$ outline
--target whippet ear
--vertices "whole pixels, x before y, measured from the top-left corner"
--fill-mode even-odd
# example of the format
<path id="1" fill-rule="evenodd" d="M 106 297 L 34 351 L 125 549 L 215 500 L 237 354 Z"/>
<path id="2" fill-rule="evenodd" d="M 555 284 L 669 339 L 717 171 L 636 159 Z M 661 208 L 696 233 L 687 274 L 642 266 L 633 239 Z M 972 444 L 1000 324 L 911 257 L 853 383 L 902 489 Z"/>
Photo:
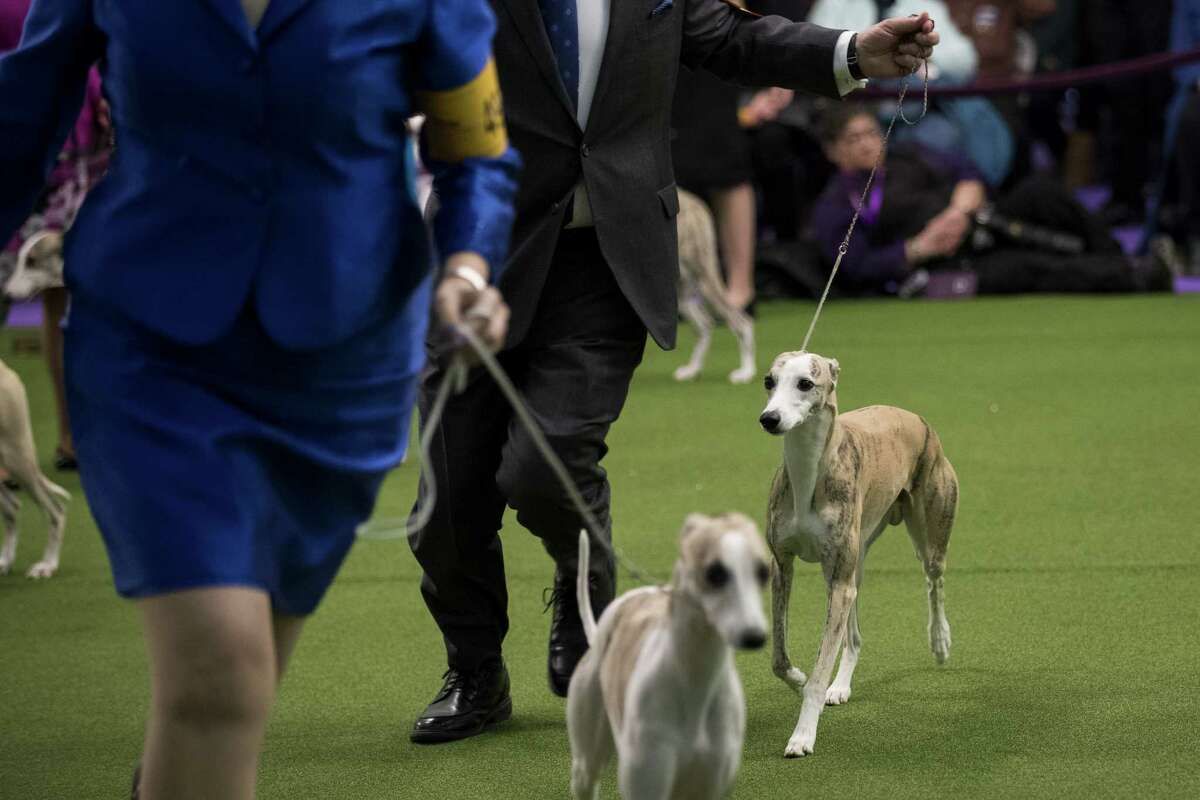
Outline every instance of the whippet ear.
<path id="1" fill-rule="evenodd" d="M 840 372 L 840 366 L 837 359 L 829 359 L 829 368 L 835 389 L 837 384 Z"/>
<path id="2" fill-rule="evenodd" d="M 681 541 L 686 539 L 694 532 L 704 527 L 712 521 L 710 517 L 699 513 L 691 513 L 685 519 L 680 535 Z"/>

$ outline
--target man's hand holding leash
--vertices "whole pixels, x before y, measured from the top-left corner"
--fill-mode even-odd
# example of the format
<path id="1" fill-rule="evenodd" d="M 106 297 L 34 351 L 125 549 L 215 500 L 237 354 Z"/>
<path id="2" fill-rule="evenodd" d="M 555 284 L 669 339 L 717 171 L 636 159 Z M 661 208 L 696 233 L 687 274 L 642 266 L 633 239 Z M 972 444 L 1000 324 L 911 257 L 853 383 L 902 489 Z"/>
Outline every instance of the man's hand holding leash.
<path id="1" fill-rule="evenodd" d="M 926 12 L 918 16 L 886 19 L 867 29 L 856 34 L 854 42 L 859 68 L 865 78 L 892 78 L 903 77 L 912 73 L 927 59 L 931 57 L 933 49 L 940 41 L 940 35 L 934 30 L 935 24 Z"/>
<path id="2" fill-rule="evenodd" d="M 458 325 L 466 325 L 494 352 L 498 352 L 503 344 L 507 331 L 510 312 L 499 291 L 487 283 L 489 268 L 487 262 L 476 253 L 458 253 L 447 259 L 445 271 L 436 291 L 435 306 L 438 322 L 451 331 Z M 456 350 L 472 364 L 478 360 L 472 350 L 456 336 L 451 334 Z"/>

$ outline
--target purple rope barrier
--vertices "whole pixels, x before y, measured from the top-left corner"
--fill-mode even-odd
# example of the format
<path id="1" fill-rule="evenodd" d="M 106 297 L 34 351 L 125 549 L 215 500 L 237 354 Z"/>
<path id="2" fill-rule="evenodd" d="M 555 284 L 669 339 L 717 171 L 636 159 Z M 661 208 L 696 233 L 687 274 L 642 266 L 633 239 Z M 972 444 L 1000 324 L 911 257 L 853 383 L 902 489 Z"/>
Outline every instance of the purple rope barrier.
<path id="1" fill-rule="evenodd" d="M 1189 50 L 1155 54 L 1128 60 L 1062 72 L 1048 74 L 1018 81 L 1002 80 L 986 80 L 959 86 L 929 86 L 930 97 L 984 96 L 1055 90 L 1108 81 L 1169 69 L 1178 66 L 1200 61 L 1200 46 Z M 856 96 L 866 98 L 891 98 L 895 93 L 894 89 L 883 87 L 868 87 Z"/>

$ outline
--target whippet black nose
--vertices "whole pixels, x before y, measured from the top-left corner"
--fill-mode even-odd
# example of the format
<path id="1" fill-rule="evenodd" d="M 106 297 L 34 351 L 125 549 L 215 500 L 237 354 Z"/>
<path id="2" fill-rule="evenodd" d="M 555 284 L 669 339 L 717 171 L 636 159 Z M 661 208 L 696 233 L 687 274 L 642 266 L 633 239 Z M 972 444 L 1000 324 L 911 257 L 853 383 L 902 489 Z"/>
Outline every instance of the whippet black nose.
<path id="1" fill-rule="evenodd" d="M 769 411 L 762 414 L 759 419 L 760 424 L 765 431 L 772 432 L 776 431 L 781 421 L 780 414 L 776 411 Z"/>
<path id="2" fill-rule="evenodd" d="M 738 643 L 739 647 L 746 650 L 756 650 L 763 647 L 767 638 L 765 631 L 753 630 L 749 630 L 742 633 Z"/>

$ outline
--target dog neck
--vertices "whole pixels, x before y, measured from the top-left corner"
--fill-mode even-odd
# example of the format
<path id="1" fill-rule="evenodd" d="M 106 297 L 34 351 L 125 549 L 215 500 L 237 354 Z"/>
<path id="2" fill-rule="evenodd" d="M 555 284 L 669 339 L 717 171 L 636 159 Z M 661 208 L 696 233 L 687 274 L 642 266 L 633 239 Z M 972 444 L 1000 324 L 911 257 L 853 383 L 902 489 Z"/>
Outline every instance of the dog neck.
<path id="1" fill-rule="evenodd" d="M 830 453 L 836 452 L 839 429 L 836 423 L 837 411 L 836 405 L 827 404 L 810 414 L 803 424 L 796 426 L 786 433 L 784 440 L 784 459 L 792 490 L 795 517 L 798 519 L 812 511 L 816 484 L 819 475 L 827 471 L 827 460 Z"/>
<path id="2" fill-rule="evenodd" d="M 730 648 L 718 631 L 712 626 L 698 601 L 679 588 L 678 566 L 676 579 L 671 590 L 669 606 L 669 622 L 668 626 L 671 642 L 670 653 L 680 666 L 679 673 L 683 682 L 694 692 L 693 696 L 708 698 L 718 685 L 718 680 L 731 657 Z"/>

